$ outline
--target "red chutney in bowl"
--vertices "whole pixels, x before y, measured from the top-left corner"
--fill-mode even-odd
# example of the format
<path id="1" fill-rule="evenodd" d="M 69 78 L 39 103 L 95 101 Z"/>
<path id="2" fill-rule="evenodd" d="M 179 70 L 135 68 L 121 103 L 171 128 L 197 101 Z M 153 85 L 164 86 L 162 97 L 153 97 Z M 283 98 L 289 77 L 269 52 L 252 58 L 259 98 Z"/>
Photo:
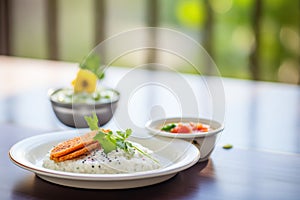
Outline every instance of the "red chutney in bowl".
<path id="1" fill-rule="evenodd" d="M 169 123 L 162 127 L 161 130 L 164 131 L 172 133 L 191 133 L 204 132 L 208 132 L 210 128 L 209 126 L 201 123 L 196 123 L 190 122 L 188 123 Z"/>

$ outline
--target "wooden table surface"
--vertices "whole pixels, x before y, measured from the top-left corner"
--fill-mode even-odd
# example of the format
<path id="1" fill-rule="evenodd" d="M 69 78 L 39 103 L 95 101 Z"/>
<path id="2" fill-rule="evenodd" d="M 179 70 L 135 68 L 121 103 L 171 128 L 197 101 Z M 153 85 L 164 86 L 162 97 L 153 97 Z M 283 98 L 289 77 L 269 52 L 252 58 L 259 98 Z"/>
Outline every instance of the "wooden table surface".
<path id="1" fill-rule="evenodd" d="M 30 172 L 15 166 L 8 157 L 8 152 L 11 146 L 22 139 L 32 136 L 54 131 L 72 129 L 61 124 L 55 117 L 48 102 L 47 93 L 49 88 L 56 87 L 69 84 L 77 70 L 75 63 L 69 63 L 17 58 L 0 56 L 0 154 L 2 159 L 0 167 L 0 199 L 62 199 L 70 198 L 74 199 L 85 198 L 118 199 L 218 199 L 299 199 L 300 193 L 300 131 L 300 90 L 298 86 L 223 78 L 224 89 L 226 97 L 226 113 L 225 128 L 211 157 L 208 161 L 196 164 L 192 167 L 179 173 L 170 180 L 154 185 L 140 188 L 117 190 L 91 190 L 65 187 L 46 182 Z M 124 76 L 129 69 L 112 68 L 107 74 L 107 80 L 103 83 L 112 87 L 117 86 L 116 78 Z M 220 147 L 227 143 L 233 144 L 234 148 L 227 150 Z M 112 121 L 105 126 L 116 126 L 116 122 Z M 192 80 L 193 76 L 187 75 L 188 80 Z M 209 113 L 209 111 L 203 110 L 204 114 Z"/>

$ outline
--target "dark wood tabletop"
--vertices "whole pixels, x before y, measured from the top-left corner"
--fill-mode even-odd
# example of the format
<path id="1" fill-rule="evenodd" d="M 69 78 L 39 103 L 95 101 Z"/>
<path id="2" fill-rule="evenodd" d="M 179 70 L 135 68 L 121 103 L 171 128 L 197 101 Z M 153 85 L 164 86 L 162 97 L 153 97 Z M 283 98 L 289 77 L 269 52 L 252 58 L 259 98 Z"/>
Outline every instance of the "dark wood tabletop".
<path id="1" fill-rule="evenodd" d="M 8 152 L 12 145 L 25 138 L 54 131 L 72 129 L 63 125 L 55 118 L 47 97 L 47 92 L 50 87 L 54 87 L 67 83 L 63 78 L 71 79 L 75 64 L 70 63 L 14 58 L 0 56 L 0 90 L 0 155 L 2 159 L 0 166 L 0 199 L 79 199 L 83 198 L 120 199 L 206 199 L 299 199 L 300 193 L 300 90 L 298 86 L 282 84 L 250 81 L 223 78 L 224 88 L 226 99 L 226 109 L 225 128 L 209 160 L 195 165 L 179 173 L 174 177 L 162 183 L 139 188 L 114 190 L 95 190 L 66 187 L 47 182 L 39 178 L 33 173 L 20 168 L 12 163 L 9 158 Z M 57 81 L 47 77 L 40 78 L 24 77 L 23 67 L 28 66 L 26 73 L 48 74 L 48 76 L 55 76 Z M 129 70 L 115 68 L 108 72 L 107 77 L 121 77 Z M 4 72 L 7 76 L 14 73 L 10 78 L 11 85 L 6 84 Z M 228 143 L 233 144 L 233 149 L 223 149 L 222 146 Z M 109 78 L 105 83 L 114 87 L 115 81 Z M 51 72 L 61 66 L 61 75 Z M 113 121 L 106 125 L 107 127 L 115 125 Z M 16 84 L 21 79 L 24 84 Z"/>

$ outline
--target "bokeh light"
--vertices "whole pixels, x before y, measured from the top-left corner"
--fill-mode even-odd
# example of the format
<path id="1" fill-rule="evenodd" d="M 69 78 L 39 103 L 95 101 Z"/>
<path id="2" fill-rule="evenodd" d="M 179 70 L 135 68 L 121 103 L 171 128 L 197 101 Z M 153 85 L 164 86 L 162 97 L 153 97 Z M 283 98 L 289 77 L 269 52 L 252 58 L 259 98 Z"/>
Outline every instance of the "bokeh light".
<path id="1" fill-rule="evenodd" d="M 193 28 L 197 27 L 204 22 L 206 13 L 203 5 L 202 1 L 194 0 L 182 0 L 178 2 L 176 9 L 176 15 L 178 20 L 182 25 Z"/>
<path id="2" fill-rule="evenodd" d="M 239 26 L 233 31 L 232 38 L 231 37 L 233 46 L 237 49 L 235 50 L 239 51 L 241 53 L 245 54 L 249 54 L 253 46 L 255 39 L 252 30 L 247 26 Z"/>
<path id="3" fill-rule="evenodd" d="M 295 54 L 299 54 L 300 52 L 300 42 L 299 35 L 295 29 L 285 26 L 280 29 L 280 40 L 283 46 Z"/>
<path id="4" fill-rule="evenodd" d="M 300 80 L 298 69 L 298 65 L 297 61 L 296 61 L 292 59 L 287 59 L 281 64 L 278 70 L 278 80 L 282 82 L 294 84 L 297 84 Z"/>
<path id="5" fill-rule="evenodd" d="M 214 12 L 221 14 L 223 14 L 229 11 L 232 7 L 232 2 L 233 4 L 232 0 L 210 0 L 210 3 L 212 8 Z"/>

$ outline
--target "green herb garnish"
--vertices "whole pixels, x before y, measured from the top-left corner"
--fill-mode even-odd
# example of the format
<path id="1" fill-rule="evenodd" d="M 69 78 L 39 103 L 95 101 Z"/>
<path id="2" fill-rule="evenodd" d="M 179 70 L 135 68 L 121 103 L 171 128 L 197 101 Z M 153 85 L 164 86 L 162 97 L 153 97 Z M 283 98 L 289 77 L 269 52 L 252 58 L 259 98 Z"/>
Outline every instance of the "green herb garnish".
<path id="1" fill-rule="evenodd" d="M 86 116 L 84 117 L 87 123 L 91 130 L 98 130 L 97 134 L 96 135 L 93 139 L 99 142 L 101 146 L 106 154 L 118 148 L 124 150 L 124 152 L 126 152 L 128 156 L 132 156 L 134 154 L 134 150 L 136 150 L 143 155 L 153 160 L 154 162 L 159 163 L 159 162 L 150 155 L 132 144 L 131 142 L 127 141 L 127 138 L 131 135 L 132 131 L 131 129 L 127 129 L 125 132 L 121 131 L 116 131 L 116 135 L 115 133 L 114 135 L 112 131 L 106 132 L 108 133 L 102 131 L 98 126 L 98 120 L 97 116 L 94 112 L 92 116 Z"/>
<path id="2" fill-rule="evenodd" d="M 176 124 L 172 123 L 173 124 L 168 124 L 161 128 L 162 131 L 170 132 L 171 130 L 172 129 L 176 127 Z"/>
<path id="3" fill-rule="evenodd" d="M 101 145 L 101 146 L 106 154 L 112 151 L 117 149 L 117 146 L 116 146 L 114 141 L 111 141 L 111 138 L 112 132 L 110 132 L 106 133 L 100 130 L 96 135 L 94 138 L 94 140 L 97 140 Z"/>
<path id="4" fill-rule="evenodd" d="M 85 69 L 89 70 L 95 74 L 98 78 L 99 79 L 103 79 L 104 77 L 104 72 L 100 68 L 101 61 L 99 56 L 94 54 L 91 54 L 89 55 L 83 59 L 83 63 L 82 61 L 79 66 L 81 69 Z"/>
<path id="5" fill-rule="evenodd" d="M 96 114 L 94 113 L 93 112 L 93 116 L 89 117 L 90 116 L 85 116 L 84 118 L 86 121 L 88 125 L 91 130 L 97 130 L 99 129 L 98 124 L 98 119 Z"/>
<path id="6" fill-rule="evenodd" d="M 233 148 L 233 145 L 229 144 L 225 144 L 227 145 L 223 145 L 223 149 L 229 149 Z"/>

